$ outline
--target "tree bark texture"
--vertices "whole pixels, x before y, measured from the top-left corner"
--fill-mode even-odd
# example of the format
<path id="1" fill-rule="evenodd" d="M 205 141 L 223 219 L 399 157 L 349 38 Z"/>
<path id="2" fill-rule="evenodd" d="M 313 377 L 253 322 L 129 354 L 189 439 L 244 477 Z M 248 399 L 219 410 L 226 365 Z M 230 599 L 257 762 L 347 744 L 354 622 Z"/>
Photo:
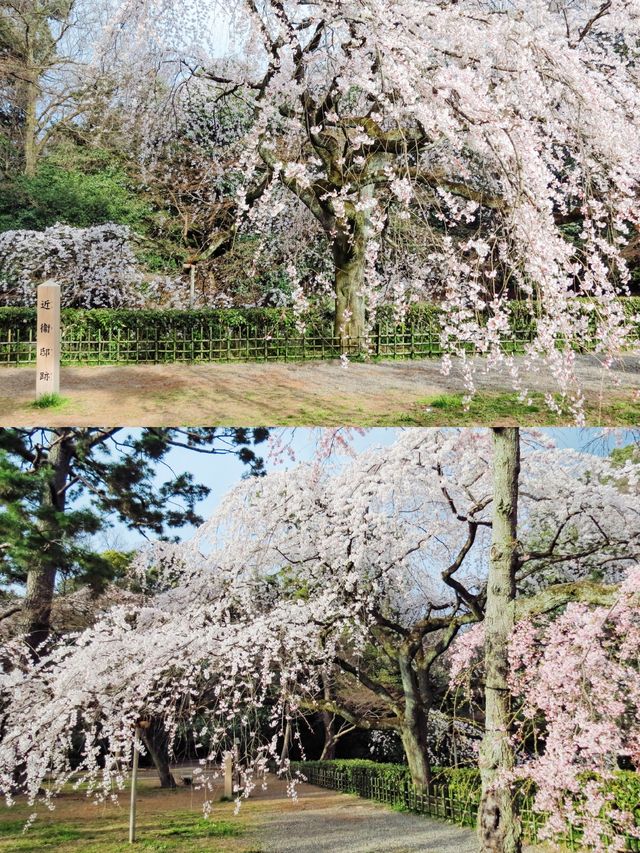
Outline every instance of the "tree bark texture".
<path id="1" fill-rule="evenodd" d="M 22 628 L 25 635 L 25 640 L 33 655 L 37 657 L 37 649 L 49 637 L 51 621 L 51 613 L 58 567 L 51 557 L 46 542 L 53 542 L 60 534 L 54 514 L 64 512 L 66 499 L 66 490 L 73 452 L 70 440 L 53 435 L 53 441 L 47 457 L 52 471 L 43 488 L 41 506 L 45 513 L 40 527 L 45 543 L 39 560 L 32 565 L 27 574 L 26 592 L 22 612 Z"/>
<path id="2" fill-rule="evenodd" d="M 333 760 L 336 756 L 336 745 L 337 741 L 335 725 L 335 715 L 325 709 L 321 712 L 324 734 L 324 743 L 321 755 L 319 760 Z M 327 681 L 323 679 L 323 691 L 324 699 L 328 701 L 332 700 L 331 690 Z"/>
<path id="3" fill-rule="evenodd" d="M 171 789 L 176 787 L 175 779 L 170 769 L 168 738 L 161 719 L 157 718 L 153 718 L 148 729 L 142 730 L 142 738 L 159 776 L 161 788 L 167 788 Z"/>
<path id="4" fill-rule="evenodd" d="M 292 727 L 291 720 L 287 718 L 283 740 L 283 743 L 280 756 L 281 765 L 288 760 L 292 737 Z"/>
<path id="5" fill-rule="evenodd" d="M 337 240 L 333 247 L 333 255 L 335 267 L 335 291 L 336 295 L 334 336 L 340 340 L 341 350 L 346 353 L 359 351 L 363 346 L 366 329 L 365 310 L 365 302 L 363 292 L 365 266 L 364 251 L 360 245 L 351 246 L 344 240 Z"/>
<path id="6" fill-rule="evenodd" d="M 38 86 L 32 79 L 28 79 L 24 85 L 24 96 L 25 100 L 24 109 L 23 140 L 23 163 L 24 173 L 26 177 L 31 177 L 35 176 L 37 165 L 37 112 Z M 30 77 L 32 72 L 28 72 Z"/>
<path id="7" fill-rule="evenodd" d="M 520 464 L 518 428 L 493 428 L 494 457 L 493 466 L 494 485 L 492 535 L 485 621 L 485 731 L 480 750 L 479 764 L 482 786 L 478 820 L 479 850 L 483 853 L 521 853 L 521 827 L 509 783 L 500 777 L 513 767 L 514 759 L 511 743 L 511 705 L 508 684 L 508 648 L 515 617 L 515 578 L 518 554 L 517 535 L 518 481 Z"/>
<path id="8" fill-rule="evenodd" d="M 417 673 L 413 667 L 410 655 L 401 653 L 398 658 L 404 695 L 404 710 L 402 727 L 400 733 L 413 783 L 416 788 L 421 791 L 427 791 L 431 783 L 431 771 L 428 754 L 428 708 L 425 704 L 422 697 Z"/>
<path id="9" fill-rule="evenodd" d="M 334 284 L 336 297 L 334 327 L 334 336 L 340 339 L 342 352 L 359 352 L 364 348 L 366 331 L 365 299 L 364 294 L 366 263 L 366 252 L 371 230 L 370 216 L 365 210 L 355 212 L 350 219 L 348 231 L 341 233 L 333 239 L 332 250 L 335 272 Z M 363 187 L 360 192 L 360 198 L 365 201 L 373 198 L 373 187 Z"/>

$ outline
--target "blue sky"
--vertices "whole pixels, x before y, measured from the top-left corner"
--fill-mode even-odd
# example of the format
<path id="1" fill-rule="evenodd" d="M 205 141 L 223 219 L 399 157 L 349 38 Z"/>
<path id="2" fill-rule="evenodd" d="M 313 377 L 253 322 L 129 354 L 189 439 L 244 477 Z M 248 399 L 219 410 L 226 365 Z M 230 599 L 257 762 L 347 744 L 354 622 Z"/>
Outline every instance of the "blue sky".
<path id="1" fill-rule="evenodd" d="M 197 480 L 211 488 L 210 496 L 198 505 L 198 513 L 205 518 L 209 516 L 226 493 L 239 482 L 247 468 L 234 456 L 207 456 L 182 449 L 175 449 L 168 455 L 167 460 L 174 471 L 188 470 L 193 472 Z M 540 431 L 547 435 L 551 435 L 559 447 L 576 449 L 599 454 L 609 452 L 612 447 L 629 443 L 631 434 L 622 430 L 611 430 L 604 441 L 596 439 L 604 434 L 601 429 L 545 428 Z M 258 447 L 258 452 L 265 457 L 267 470 L 281 469 L 312 458 L 320 430 L 311 428 L 273 430 L 293 449 L 295 461 L 287 460 L 279 465 L 267 459 L 268 448 L 265 444 Z M 117 524 L 103 536 L 97 536 L 96 547 L 116 547 L 123 550 L 133 549 L 143 541 L 141 537 L 129 531 L 122 525 Z M 400 428 L 376 428 L 365 431 L 364 435 L 352 434 L 352 444 L 357 451 L 362 451 L 372 446 L 384 446 L 392 443 L 401 430 Z M 180 532 L 181 538 L 188 538 L 193 528 L 185 528 Z"/>

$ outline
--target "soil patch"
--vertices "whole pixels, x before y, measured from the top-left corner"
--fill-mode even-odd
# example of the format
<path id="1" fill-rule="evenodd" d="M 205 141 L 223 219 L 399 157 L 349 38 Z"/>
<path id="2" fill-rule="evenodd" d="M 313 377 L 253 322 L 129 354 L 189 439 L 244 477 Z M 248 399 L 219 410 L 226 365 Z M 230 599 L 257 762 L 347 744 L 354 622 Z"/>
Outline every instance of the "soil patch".
<path id="1" fill-rule="evenodd" d="M 571 415 L 551 415 L 543 396 L 554 389 L 549 377 L 540 371 L 522 371 L 522 384 L 533 392 L 529 405 L 516 400 L 509 377 L 495 372 L 479 372 L 477 379 L 481 409 L 466 411 L 462 402 L 464 387 L 461 364 L 455 363 L 450 375 L 444 376 L 438 359 L 413 361 L 352 363 L 345 369 L 336 361 L 295 364 L 223 363 L 63 368 L 61 393 L 65 402 L 49 409 L 34 409 L 35 370 L 24 368 L 0 368 L 0 426 L 66 425 L 155 426 L 196 425 L 344 425 L 387 426 L 398 424 L 436 426 L 454 423 L 510 423 L 531 424 L 571 423 Z M 607 371 L 594 356 L 578 356 L 578 372 L 587 402 L 589 424 L 637 424 L 640 420 L 640 357 L 628 355 Z"/>

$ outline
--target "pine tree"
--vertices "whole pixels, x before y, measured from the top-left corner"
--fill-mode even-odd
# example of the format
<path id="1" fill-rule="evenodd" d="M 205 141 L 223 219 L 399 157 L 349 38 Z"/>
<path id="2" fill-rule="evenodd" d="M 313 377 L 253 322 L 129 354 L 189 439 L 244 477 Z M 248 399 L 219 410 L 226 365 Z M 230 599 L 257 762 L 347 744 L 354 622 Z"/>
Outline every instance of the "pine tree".
<path id="1" fill-rule="evenodd" d="M 267 429 L 215 428 L 146 428 L 136 434 L 120 429 L 82 428 L 50 428 L 0 430 L 0 579 L 26 590 L 20 602 L 20 624 L 33 656 L 51 634 L 51 611 L 57 582 L 64 576 L 100 588 L 114 572 L 113 562 L 87 545 L 87 535 L 98 533 L 116 520 L 139 533 L 167 539 L 175 538 L 174 529 L 201 523 L 195 507 L 210 491 L 189 472 L 174 472 L 166 463 L 167 454 L 176 447 L 207 455 L 234 454 L 247 466 L 248 473 L 260 475 L 264 464 L 251 447 L 267 439 Z M 157 479 L 166 472 L 166 478 L 160 484 Z"/>

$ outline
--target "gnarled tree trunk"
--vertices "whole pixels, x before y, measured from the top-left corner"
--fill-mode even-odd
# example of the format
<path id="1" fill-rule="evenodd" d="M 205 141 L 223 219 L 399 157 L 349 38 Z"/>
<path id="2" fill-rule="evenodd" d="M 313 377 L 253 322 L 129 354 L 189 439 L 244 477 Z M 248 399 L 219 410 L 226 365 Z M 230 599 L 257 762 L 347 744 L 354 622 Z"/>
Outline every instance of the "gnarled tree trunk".
<path id="1" fill-rule="evenodd" d="M 334 286 L 336 295 L 334 329 L 334 335 L 340 340 L 342 352 L 356 352 L 364 348 L 366 332 L 365 299 L 364 294 L 366 262 L 366 252 L 371 230 L 370 218 L 366 210 L 353 212 L 349 220 L 349 229 L 347 233 L 341 232 L 333 239 L 332 250 L 335 272 Z M 360 191 L 360 200 L 365 202 L 373 198 L 373 187 L 363 187 Z"/>
<path id="2" fill-rule="evenodd" d="M 321 755 L 319 760 L 335 760 L 337 739 L 335 724 L 335 715 L 324 709 L 321 714 L 324 732 L 324 743 Z M 326 701 L 331 701 L 332 698 L 330 686 L 324 678 L 323 681 L 323 696 Z"/>
<path id="3" fill-rule="evenodd" d="M 431 783 L 431 770 L 428 755 L 428 734 L 427 730 L 428 716 L 428 709 L 425 705 L 419 687 L 418 676 L 412 665 L 410 656 L 401 652 L 398 657 L 404 696 L 404 708 L 403 721 L 400 733 L 412 780 L 416 788 L 423 791 L 427 791 Z"/>
<path id="4" fill-rule="evenodd" d="M 323 724 L 324 734 L 324 742 L 322 752 L 320 756 L 320 760 L 333 760 L 336 756 L 336 748 L 335 719 L 334 715 L 327 711 L 322 711 L 321 716 Z"/>
<path id="5" fill-rule="evenodd" d="M 346 238 L 337 240 L 333 245 L 333 255 L 335 267 L 335 291 L 336 295 L 334 329 L 334 336 L 340 339 L 342 352 L 356 352 L 362 348 L 366 331 L 365 302 L 363 293 L 365 268 L 364 241 L 360 240 L 351 246 Z"/>
<path id="6" fill-rule="evenodd" d="M 152 718 L 149 728 L 142 730 L 142 738 L 159 776 L 161 788 L 175 788 L 176 784 L 175 779 L 170 769 L 169 754 L 169 747 L 168 738 L 161 718 Z"/>
<path id="7" fill-rule="evenodd" d="M 487 589 L 485 624 L 485 731 L 481 746 L 479 763 L 482 785 L 478 822 L 480 853 L 521 853 L 521 827 L 509 785 L 500 775 L 513 767 L 514 758 L 511 743 L 511 706 L 508 682 L 508 647 L 515 620 L 515 576 L 517 565 L 517 528 L 519 457 L 519 434 L 517 428 L 495 428 L 494 433 L 494 484 L 492 541 Z"/>

